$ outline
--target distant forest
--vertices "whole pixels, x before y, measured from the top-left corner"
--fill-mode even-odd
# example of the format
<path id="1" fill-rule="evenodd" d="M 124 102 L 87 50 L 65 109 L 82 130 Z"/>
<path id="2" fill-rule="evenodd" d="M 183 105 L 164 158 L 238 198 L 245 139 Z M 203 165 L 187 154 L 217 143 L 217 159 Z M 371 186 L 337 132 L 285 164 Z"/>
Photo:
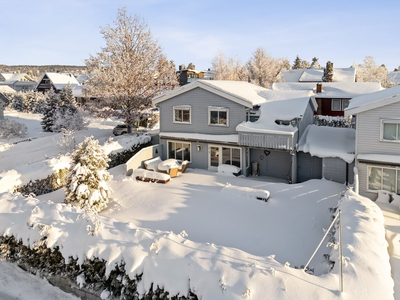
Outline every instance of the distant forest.
<path id="1" fill-rule="evenodd" d="M 44 65 L 40 66 L 34 65 L 12 65 L 14 66 L 2 65 L 0 63 L 0 73 L 26 73 L 31 76 L 34 80 L 38 80 L 47 72 L 71 73 L 75 75 L 75 76 L 79 76 L 80 74 L 85 73 L 87 69 L 86 66 L 62 65 Z"/>

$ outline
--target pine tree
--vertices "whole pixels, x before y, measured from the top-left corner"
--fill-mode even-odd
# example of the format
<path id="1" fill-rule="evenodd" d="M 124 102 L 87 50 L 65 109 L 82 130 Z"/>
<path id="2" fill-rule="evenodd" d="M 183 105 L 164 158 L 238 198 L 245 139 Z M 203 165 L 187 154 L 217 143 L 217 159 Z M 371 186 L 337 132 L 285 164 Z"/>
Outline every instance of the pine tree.
<path id="1" fill-rule="evenodd" d="M 112 191 L 106 182 L 110 179 L 110 176 L 106 169 L 110 160 L 99 145 L 98 140 L 94 140 L 93 137 L 86 137 L 82 143 L 78 144 L 72 155 L 72 161 L 66 187 L 65 188 L 65 203 L 70 203 L 80 208 L 86 208 L 97 213 L 107 207 L 108 199 Z"/>
<path id="2" fill-rule="evenodd" d="M 324 72 L 323 79 L 322 77 L 323 82 L 333 82 L 333 63 L 329 61 L 326 64 L 326 68 L 324 68 Z"/>
<path id="3" fill-rule="evenodd" d="M 42 121 L 41 123 L 43 131 L 48 132 L 52 132 L 53 130 L 54 120 L 55 122 L 54 117 L 56 113 L 57 108 L 61 105 L 60 101 L 58 97 L 55 93 L 53 89 L 51 89 L 45 96 L 47 99 L 47 104 L 44 110 L 43 115 Z"/>
<path id="4" fill-rule="evenodd" d="M 75 98 L 73 94 L 72 88 L 73 87 L 69 84 L 63 88 L 60 94 L 60 99 L 63 105 L 74 106 L 77 104 Z"/>
<path id="5" fill-rule="evenodd" d="M 313 69 L 319 69 L 321 68 L 319 63 L 318 61 L 319 59 L 315 57 L 313 59 L 312 57 L 312 62 L 310 68 Z"/>
<path id="6" fill-rule="evenodd" d="M 292 68 L 293 69 L 301 69 L 302 60 L 300 59 L 298 55 L 297 55 L 293 65 Z"/>

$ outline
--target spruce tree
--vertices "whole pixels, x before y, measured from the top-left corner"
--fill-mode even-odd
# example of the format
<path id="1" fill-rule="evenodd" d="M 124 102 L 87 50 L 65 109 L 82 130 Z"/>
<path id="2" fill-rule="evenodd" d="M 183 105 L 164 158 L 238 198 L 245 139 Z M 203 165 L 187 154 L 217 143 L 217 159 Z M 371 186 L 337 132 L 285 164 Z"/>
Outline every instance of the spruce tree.
<path id="1" fill-rule="evenodd" d="M 73 94 L 72 87 L 69 83 L 68 85 L 63 88 L 60 94 L 60 99 L 63 105 L 74 106 L 78 105 L 77 104 L 75 98 Z"/>
<path id="2" fill-rule="evenodd" d="M 98 140 L 93 139 L 93 137 L 86 137 L 82 143 L 78 144 L 71 157 L 73 159 L 69 170 L 70 172 L 67 179 L 67 184 L 65 188 L 65 203 L 70 203 L 80 208 L 86 208 L 97 213 L 107 207 L 108 199 L 112 191 L 106 182 L 111 178 L 107 170 L 109 159 L 98 143 Z"/>
<path id="3" fill-rule="evenodd" d="M 318 63 L 319 58 L 314 57 L 313 59 L 312 57 L 312 62 L 310 68 L 313 69 L 319 69 L 321 68 L 319 62 Z"/>
<path id="4" fill-rule="evenodd" d="M 292 68 L 293 69 L 301 69 L 302 61 L 299 57 L 298 55 L 297 55 L 293 65 Z"/>
<path id="5" fill-rule="evenodd" d="M 60 105 L 60 101 L 58 97 L 55 93 L 53 89 L 52 89 L 45 95 L 47 99 L 47 104 L 45 108 L 44 109 L 42 121 L 41 123 L 43 131 L 48 132 L 52 132 L 53 130 L 53 126 L 55 121 L 54 118 L 57 109 Z"/>
<path id="6" fill-rule="evenodd" d="M 326 68 L 324 68 L 324 72 L 323 79 L 322 77 L 323 82 L 333 82 L 333 63 L 329 61 L 326 64 Z"/>

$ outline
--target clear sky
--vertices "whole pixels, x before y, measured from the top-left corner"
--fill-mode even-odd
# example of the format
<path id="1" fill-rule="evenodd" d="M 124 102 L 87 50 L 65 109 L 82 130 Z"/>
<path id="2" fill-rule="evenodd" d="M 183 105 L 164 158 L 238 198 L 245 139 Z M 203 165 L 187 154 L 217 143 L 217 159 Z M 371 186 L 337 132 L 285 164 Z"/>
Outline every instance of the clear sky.
<path id="1" fill-rule="evenodd" d="M 373 56 L 378 64 L 384 64 L 391 70 L 400 65 L 400 24 L 399 20 L 400 0 L 368 0 L 292 1 L 278 0 L 274 1 L 224 0 L 189 0 L 183 1 L 163 0 L 0 0 L 0 64 L 15 65 L 19 64 L 42 65 L 50 64 L 71 65 L 84 65 L 84 61 L 89 55 L 98 52 L 104 44 L 99 27 L 111 24 L 116 15 L 118 7 L 126 7 L 132 15 L 136 13 L 145 19 L 170 60 L 174 60 L 176 65 L 194 63 L 197 69 L 205 69 L 211 66 L 211 61 L 220 50 L 230 57 L 236 57 L 245 63 L 256 48 L 262 46 L 273 56 L 288 58 L 292 63 L 297 55 L 309 61 L 316 56 L 322 66 L 330 59 L 336 67 L 350 67 L 354 62 L 361 63 L 365 56 Z"/>

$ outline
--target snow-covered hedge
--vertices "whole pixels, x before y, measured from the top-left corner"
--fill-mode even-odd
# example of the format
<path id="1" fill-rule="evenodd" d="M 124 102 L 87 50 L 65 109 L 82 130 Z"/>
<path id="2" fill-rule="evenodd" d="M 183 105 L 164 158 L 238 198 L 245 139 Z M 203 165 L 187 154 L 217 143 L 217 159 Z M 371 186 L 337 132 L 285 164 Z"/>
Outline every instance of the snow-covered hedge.
<path id="1" fill-rule="evenodd" d="M 335 116 L 327 116 L 315 115 L 314 118 L 314 124 L 320 126 L 338 127 L 345 128 L 352 128 L 352 116 L 347 117 Z"/>
<path id="2" fill-rule="evenodd" d="M 13 120 L 7 119 L 2 119 L 4 120 L 0 120 L 0 138 L 4 139 L 8 139 L 16 137 L 25 137 L 27 134 L 27 127 L 23 124 Z"/>

